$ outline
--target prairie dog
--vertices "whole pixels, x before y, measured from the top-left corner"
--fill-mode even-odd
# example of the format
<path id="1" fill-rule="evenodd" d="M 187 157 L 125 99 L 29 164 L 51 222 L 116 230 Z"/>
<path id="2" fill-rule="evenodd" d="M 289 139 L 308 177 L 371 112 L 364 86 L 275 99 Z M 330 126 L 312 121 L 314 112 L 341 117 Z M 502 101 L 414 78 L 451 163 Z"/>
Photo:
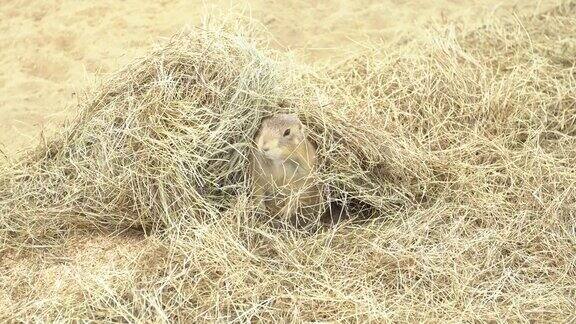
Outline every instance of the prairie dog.
<path id="1" fill-rule="evenodd" d="M 307 138 L 304 126 L 296 115 L 290 114 L 278 114 L 263 120 L 255 139 L 256 148 L 251 155 L 251 174 L 256 198 L 273 216 L 277 216 L 287 220 L 294 221 L 297 212 L 305 218 L 313 217 L 320 206 L 320 189 L 314 185 L 310 176 L 316 164 L 316 149 Z"/>

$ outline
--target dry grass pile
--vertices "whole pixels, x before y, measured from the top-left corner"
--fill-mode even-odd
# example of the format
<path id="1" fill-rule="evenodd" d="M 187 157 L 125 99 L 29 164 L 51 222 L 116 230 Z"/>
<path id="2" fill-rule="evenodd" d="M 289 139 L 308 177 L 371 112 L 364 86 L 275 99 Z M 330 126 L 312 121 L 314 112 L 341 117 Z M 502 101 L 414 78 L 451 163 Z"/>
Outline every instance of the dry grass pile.
<path id="1" fill-rule="evenodd" d="M 79 105 L 80 114 L 64 131 L 27 156 L 4 177 L 8 191 L 3 192 L 4 218 L 10 226 L 2 229 L 16 235 L 27 228 L 27 239 L 46 236 L 45 228 L 63 228 L 71 224 L 123 227 L 130 226 L 148 227 L 190 220 L 207 220 L 228 209 L 243 189 L 245 156 L 252 136 L 263 113 L 276 105 L 279 100 L 292 99 L 295 88 L 291 80 L 291 73 L 264 51 L 257 49 L 258 41 L 240 35 L 248 30 L 229 33 L 223 28 L 199 29 L 176 36 L 142 60 L 127 67 L 105 82 L 97 92 Z"/>
<path id="2" fill-rule="evenodd" d="M 493 24 L 464 35 L 454 30 L 403 45 L 375 46 L 339 65 L 313 69 L 295 65 L 279 54 L 262 50 L 263 45 L 222 29 L 200 29 L 177 36 L 149 56 L 118 73 L 81 106 L 79 117 L 60 135 L 3 172 L 0 208 L 2 249 L 17 250 L 29 244 L 62 244 L 62 233 L 78 227 L 124 229 L 131 226 L 150 228 L 147 247 L 130 263 L 133 270 L 123 281 L 92 278 L 77 281 L 80 296 L 76 301 L 64 296 L 41 303 L 26 299 L 30 287 L 3 282 L 4 290 L 20 299 L 12 318 L 179 321 L 200 320 L 425 320 L 570 320 L 576 308 L 576 173 L 574 167 L 576 160 L 576 4 L 571 2 L 543 15 Z M 320 166 L 317 177 L 333 198 L 351 207 L 351 214 L 373 219 L 363 224 L 344 222 L 314 234 L 272 230 L 255 216 L 245 175 L 247 149 L 262 117 L 278 111 L 297 111 L 319 145 Z"/>

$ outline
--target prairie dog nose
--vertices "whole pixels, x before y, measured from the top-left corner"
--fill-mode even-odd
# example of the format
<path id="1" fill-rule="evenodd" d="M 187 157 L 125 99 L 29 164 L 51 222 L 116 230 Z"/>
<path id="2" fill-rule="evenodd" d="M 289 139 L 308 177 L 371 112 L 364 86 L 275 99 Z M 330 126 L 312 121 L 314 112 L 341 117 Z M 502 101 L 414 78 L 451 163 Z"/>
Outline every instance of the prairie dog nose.
<path id="1" fill-rule="evenodd" d="M 266 141 L 262 141 L 260 147 L 261 151 L 265 153 L 271 151 L 277 147 L 277 144 L 278 142 L 274 140 L 270 140 Z"/>

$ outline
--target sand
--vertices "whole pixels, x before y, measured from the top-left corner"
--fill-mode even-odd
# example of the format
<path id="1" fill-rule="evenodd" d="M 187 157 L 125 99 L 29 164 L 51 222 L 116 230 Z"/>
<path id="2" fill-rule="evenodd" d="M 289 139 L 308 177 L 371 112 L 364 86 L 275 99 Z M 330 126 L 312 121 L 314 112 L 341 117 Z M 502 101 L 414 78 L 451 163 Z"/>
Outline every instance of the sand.
<path id="1" fill-rule="evenodd" d="M 401 37 L 414 37 L 423 31 L 429 21 L 465 21 L 467 26 L 482 22 L 495 14 L 526 13 L 544 10 L 556 2 L 551 0 L 526 3 L 521 1 L 477 0 L 452 1 L 448 0 L 416 1 L 391 0 L 379 1 L 372 0 L 354 1 L 252 1 L 243 3 L 232 1 L 111 1 L 65 1 L 15 0 L 0 2 L 0 148 L 7 156 L 14 157 L 18 151 L 34 144 L 43 130 L 61 122 L 73 113 L 78 97 L 90 84 L 142 54 L 157 40 L 180 30 L 187 25 L 196 26 L 208 13 L 217 16 L 230 10 L 244 12 L 262 22 L 278 42 L 272 45 L 290 50 L 306 62 L 316 62 L 339 58 L 352 50 L 368 39 L 380 39 L 385 42 Z"/>

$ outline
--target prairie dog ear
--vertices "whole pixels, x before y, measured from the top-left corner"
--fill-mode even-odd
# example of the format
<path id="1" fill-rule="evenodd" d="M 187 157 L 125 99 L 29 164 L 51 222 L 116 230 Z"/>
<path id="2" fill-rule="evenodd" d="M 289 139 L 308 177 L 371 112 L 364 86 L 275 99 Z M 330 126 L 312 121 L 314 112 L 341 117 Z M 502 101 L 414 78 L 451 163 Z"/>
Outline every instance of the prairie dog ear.
<path id="1" fill-rule="evenodd" d="M 260 122 L 257 127 L 253 137 L 255 141 L 258 137 L 260 137 L 265 127 L 267 120 L 271 117 L 265 117 L 260 120 Z"/>
<path id="2" fill-rule="evenodd" d="M 298 122 L 300 129 L 305 130 L 308 128 L 301 119 L 298 119 Z"/>
<path id="3" fill-rule="evenodd" d="M 297 127 L 298 138 L 300 138 L 300 140 L 306 139 L 308 136 L 306 127 L 300 122 L 301 123 L 298 123 L 296 127 Z"/>
<path id="4" fill-rule="evenodd" d="M 269 120 L 273 117 L 271 116 L 266 116 L 262 118 L 261 117 L 260 124 L 261 126 L 265 124 Z"/>
<path id="5" fill-rule="evenodd" d="M 269 120 L 273 117 L 271 116 L 267 116 L 265 117 L 260 119 L 260 121 L 258 125 L 257 130 L 255 134 L 257 136 L 259 136 L 267 126 L 269 124 Z"/>

